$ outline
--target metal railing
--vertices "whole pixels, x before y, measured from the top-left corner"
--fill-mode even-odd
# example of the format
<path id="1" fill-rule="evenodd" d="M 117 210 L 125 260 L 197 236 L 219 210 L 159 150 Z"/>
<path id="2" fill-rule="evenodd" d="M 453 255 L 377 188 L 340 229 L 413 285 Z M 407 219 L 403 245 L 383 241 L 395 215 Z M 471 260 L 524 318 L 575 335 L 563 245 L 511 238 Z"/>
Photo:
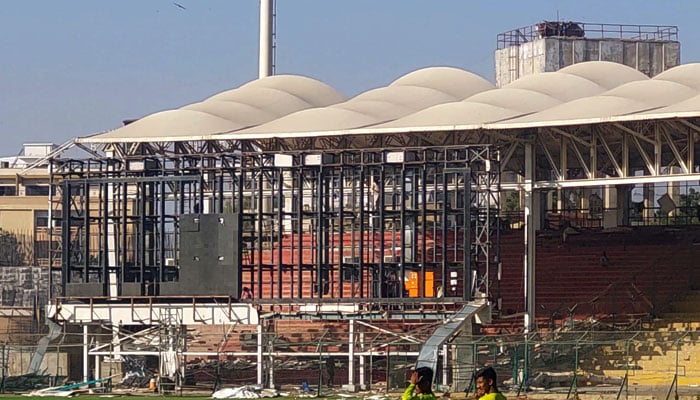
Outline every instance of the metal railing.
<path id="1" fill-rule="evenodd" d="M 578 22 L 572 21 L 543 21 L 535 24 L 503 32 L 497 35 L 497 48 L 500 49 L 529 42 L 546 37 L 576 37 L 592 39 L 615 39 L 645 41 L 678 41 L 678 26 L 660 25 L 616 24 Z"/>

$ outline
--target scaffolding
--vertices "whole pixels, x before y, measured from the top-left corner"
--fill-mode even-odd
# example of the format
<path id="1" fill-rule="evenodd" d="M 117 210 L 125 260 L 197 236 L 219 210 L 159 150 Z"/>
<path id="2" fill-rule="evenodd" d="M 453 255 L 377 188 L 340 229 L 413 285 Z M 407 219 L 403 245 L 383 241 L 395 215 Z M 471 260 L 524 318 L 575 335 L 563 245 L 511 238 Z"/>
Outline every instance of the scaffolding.
<path id="1" fill-rule="evenodd" d="M 186 349 L 186 343 L 185 336 L 186 330 L 183 324 L 182 308 L 174 307 L 159 309 L 159 369 L 157 385 L 158 391 L 161 393 L 173 392 L 182 387 L 185 374 L 183 353 Z"/>

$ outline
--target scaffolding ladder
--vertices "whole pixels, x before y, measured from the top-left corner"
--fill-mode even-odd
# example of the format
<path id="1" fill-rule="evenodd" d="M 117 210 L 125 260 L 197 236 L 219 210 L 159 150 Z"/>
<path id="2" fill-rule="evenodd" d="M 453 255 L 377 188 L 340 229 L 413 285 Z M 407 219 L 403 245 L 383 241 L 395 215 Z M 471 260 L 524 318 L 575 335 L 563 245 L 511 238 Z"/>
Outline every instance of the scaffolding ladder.
<path id="1" fill-rule="evenodd" d="M 159 372 L 157 382 L 157 388 L 160 393 L 173 393 L 179 386 L 181 389 L 184 378 L 184 375 L 181 370 L 181 361 L 184 348 L 184 340 L 183 309 L 176 307 L 162 307 L 159 312 Z"/>

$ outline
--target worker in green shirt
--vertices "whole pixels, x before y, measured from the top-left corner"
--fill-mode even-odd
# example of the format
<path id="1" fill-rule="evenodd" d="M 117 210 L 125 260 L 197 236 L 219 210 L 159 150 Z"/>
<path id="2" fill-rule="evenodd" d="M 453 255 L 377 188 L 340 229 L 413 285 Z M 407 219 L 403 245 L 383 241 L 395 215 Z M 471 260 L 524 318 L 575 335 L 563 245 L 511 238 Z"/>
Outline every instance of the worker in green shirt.
<path id="1" fill-rule="evenodd" d="M 433 372 L 431 368 L 427 367 L 421 367 L 414 370 L 411 375 L 409 380 L 409 384 L 402 396 L 402 400 L 436 400 L 436 396 L 433 394 L 432 389 Z"/>
<path id="2" fill-rule="evenodd" d="M 497 389 L 497 375 L 495 371 L 492 367 L 484 367 L 476 373 L 476 383 L 478 399 L 481 400 L 506 400 L 506 397 Z"/>

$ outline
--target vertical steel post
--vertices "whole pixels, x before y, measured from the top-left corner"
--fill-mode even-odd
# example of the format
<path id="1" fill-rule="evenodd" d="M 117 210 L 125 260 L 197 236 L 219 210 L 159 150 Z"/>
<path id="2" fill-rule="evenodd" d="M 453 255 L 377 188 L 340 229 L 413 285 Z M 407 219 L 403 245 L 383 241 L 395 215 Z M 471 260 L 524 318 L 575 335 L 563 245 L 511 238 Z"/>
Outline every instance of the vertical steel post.
<path id="1" fill-rule="evenodd" d="M 524 252 L 524 283 L 525 307 L 526 311 L 524 322 L 525 334 L 532 331 L 535 318 L 535 250 L 536 246 L 535 227 L 535 221 L 537 210 L 534 209 L 534 199 L 533 184 L 535 177 L 535 151 L 534 142 L 527 142 L 525 145 L 525 165 L 524 198 Z"/>
<path id="2" fill-rule="evenodd" d="M 349 329 L 348 336 L 349 334 L 348 345 L 348 385 L 354 385 L 355 381 L 355 352 L 354 324 L 354 320 L 350 318 L 349 323 Z"/>
<path id="3" fill-rule="evenodd" d="M 88 330 L 88 324 L 84 324 L 83 327 L 83 381 L 87 381 L 89 374 L 89 362 L 88 347 L 89 343 Z"/>
<path id="4" fill-rule="evenodd" d="M 472 258 L 471 249 L 471 231 L 472 227 L 471 222 L 471 204 L 471 185 L 472 177 L 470 165 L 467 165 L 464 175 L 464 194 L 464 202 L 463 206 L 464 210 L 463 256 L 464 259 L 462 275 L 463 273 L 463 298 L 466 302 L 472 300 L 472 294 L 471 290 L 472 284 L 472 267 L 471 262 Z M 487 281 L 487 292 L 489 288 Z"/>
<path id="5" fill-rule="evenodd" d="M 257 328 L 257 385 L 263 385 L 263 341 L 263 331 L 262 326 L 263 320 L 260 320 L 256 328 Z"/>

